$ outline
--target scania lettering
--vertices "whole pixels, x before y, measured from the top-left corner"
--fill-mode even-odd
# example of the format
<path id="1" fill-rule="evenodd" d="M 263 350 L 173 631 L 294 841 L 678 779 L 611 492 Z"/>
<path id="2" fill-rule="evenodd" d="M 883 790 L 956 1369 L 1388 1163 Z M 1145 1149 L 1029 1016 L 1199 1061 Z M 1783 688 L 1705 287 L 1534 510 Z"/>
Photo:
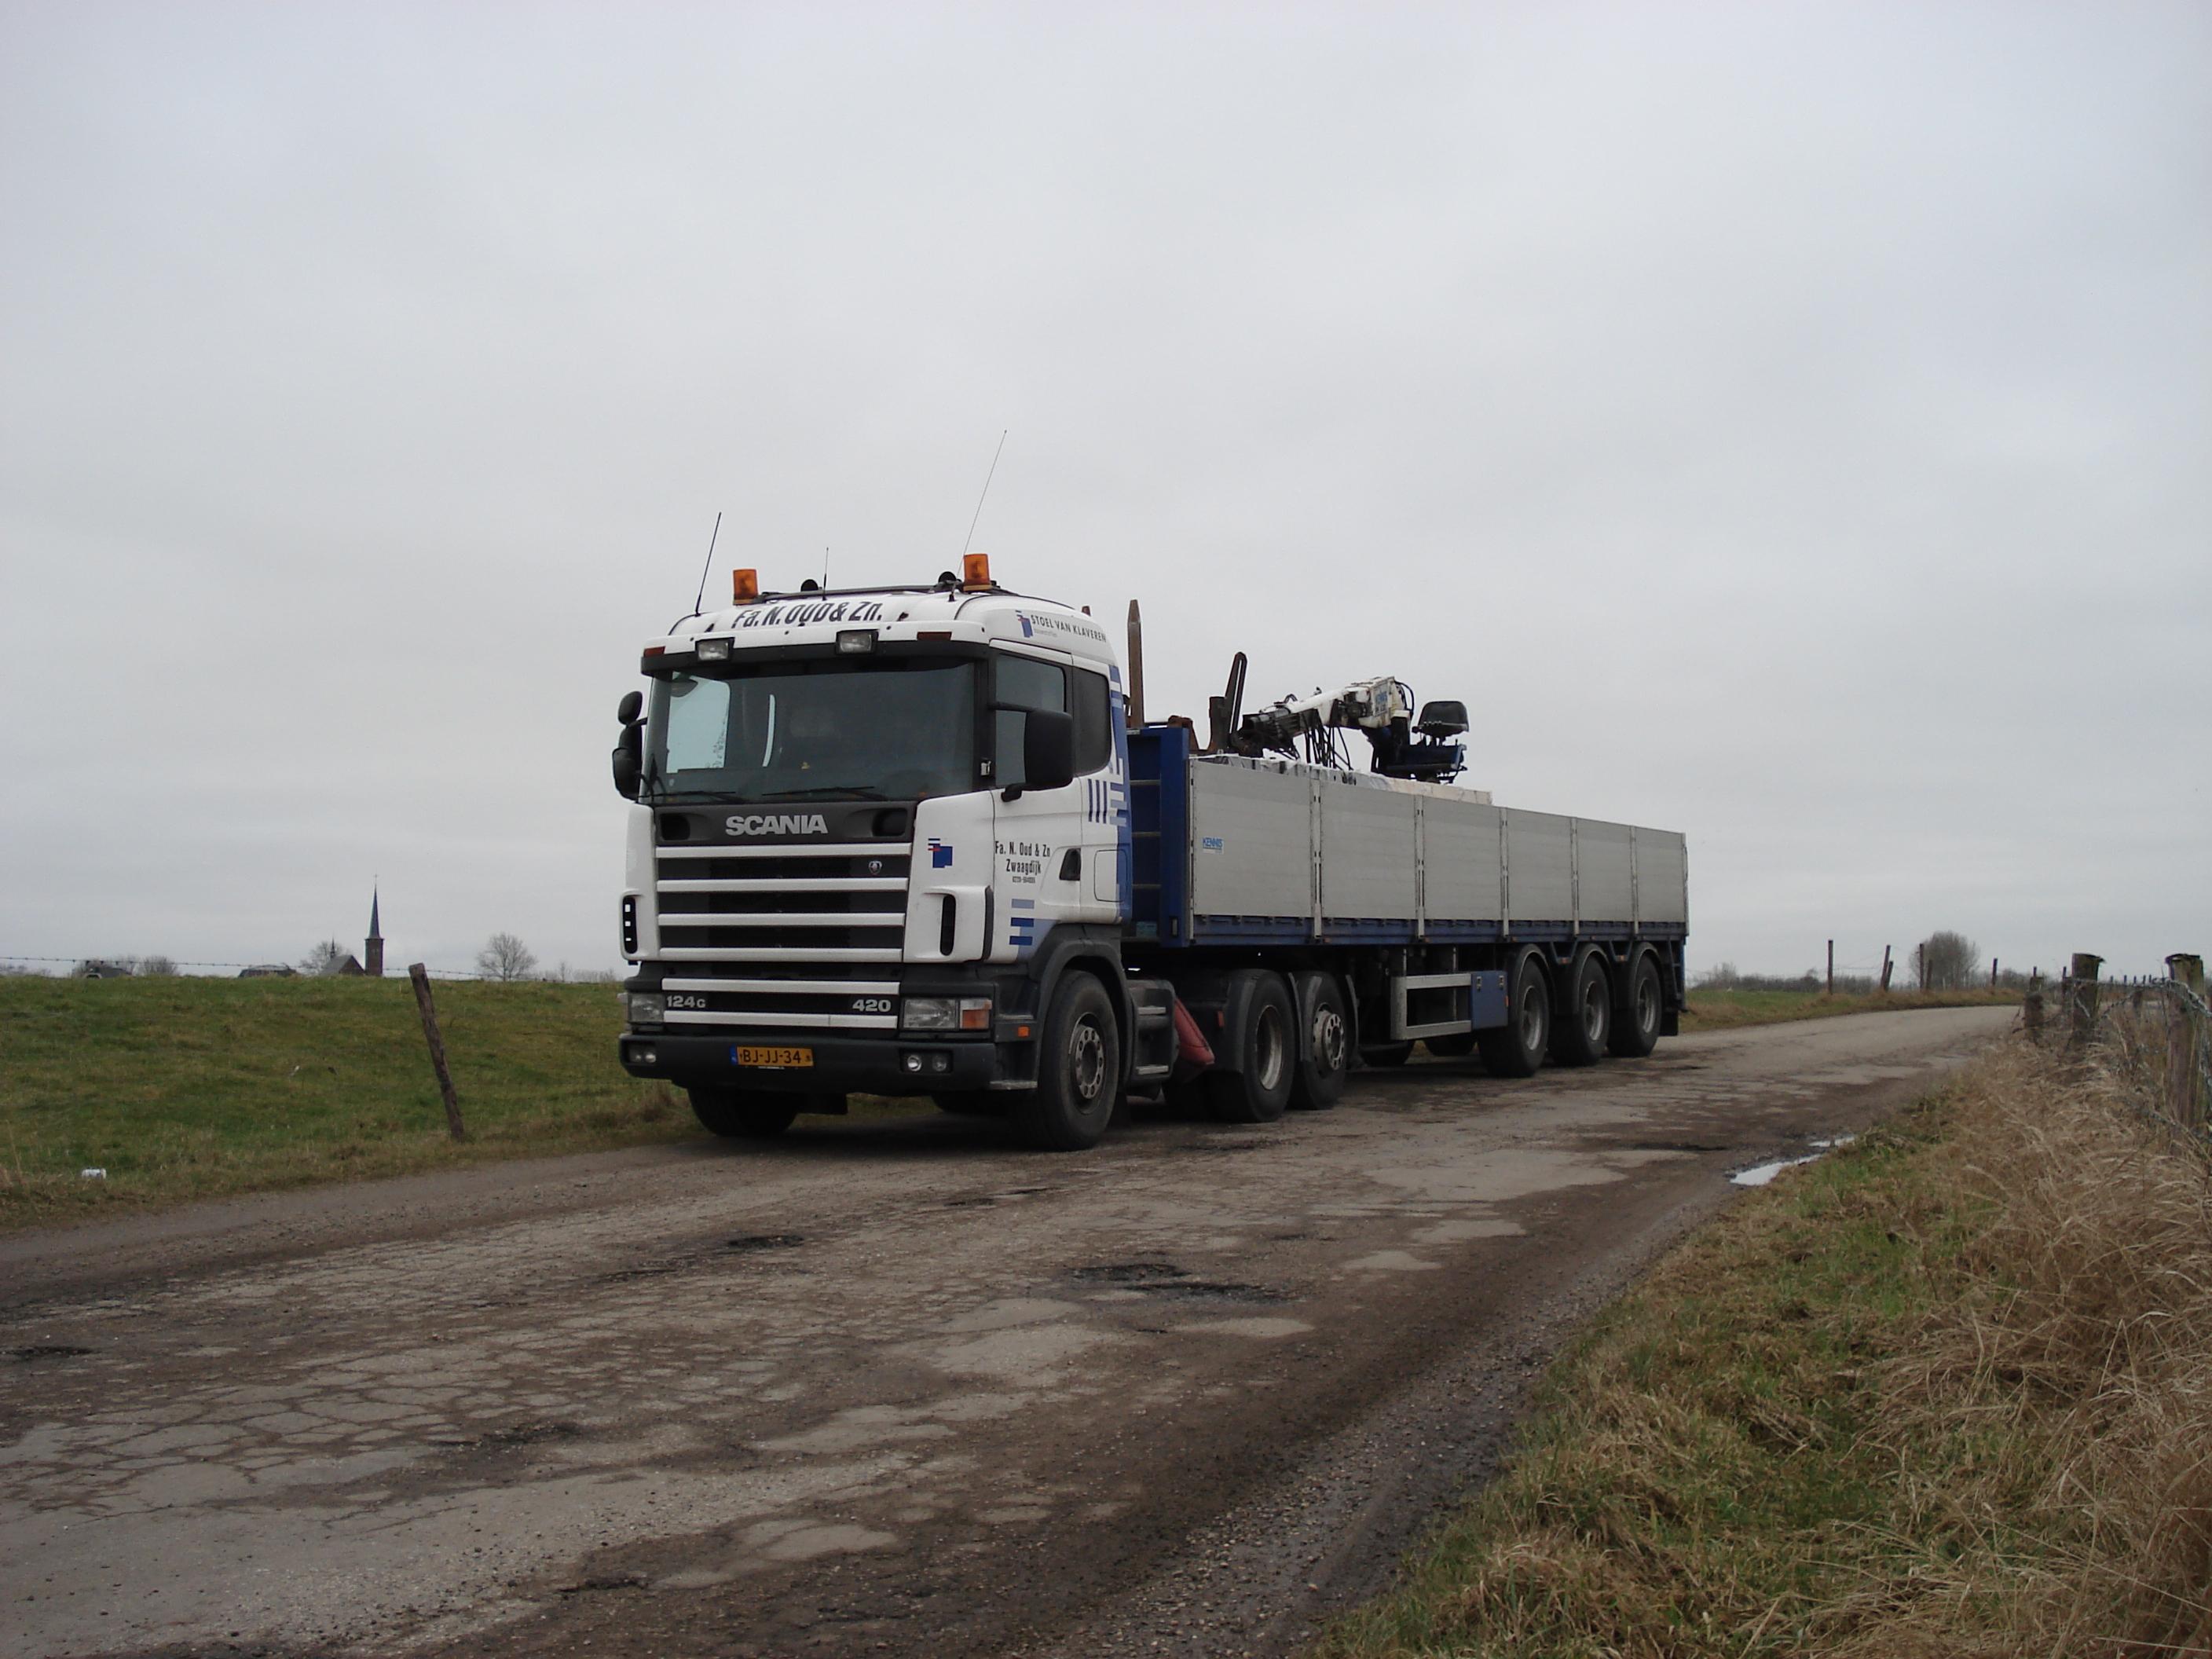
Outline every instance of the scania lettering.
<path id="1" fill-rule="evenodd" d="M 736 1138 L 778 1135 L 803 1111 L 842 1111 L 848 1092 L 931 1097 L 946 1111 L 1006 1117 L 1035 1146 L 1077 1150 L 1097 1143 L 1124 1098 L 1163 1097 L 1227 1121 L 1252 1124 L 1335 1104 L 1353 1067 L 1402 1065 L 1418 1043 L 1444 1057 L 1477 1053 L 1496 1076 L 1646 1055 L 1680 1021 L 1687 916 L 1686 844 L 1679 833 L 1501 805 L 1460 783 L 1468 714 L 1459 702 L 1425 703 L 1390 675 L 1245 712 L 1242 653 L 1205 723 L 1145 718 L 1139 621 L 1132 605 L 1127 659 L 1079 608 L 1008 592 L 979 556 L 927 586 L 763 594 L 754 571 L 736 572 L 731 608 L 685 618 L 642 652 L 645 687 L 623 698 L 612 770 L 630 810 L 621 919 L 628 1014 L 618 1051 L 629 1072 L 681 1085 L 706 1127 Z"/>

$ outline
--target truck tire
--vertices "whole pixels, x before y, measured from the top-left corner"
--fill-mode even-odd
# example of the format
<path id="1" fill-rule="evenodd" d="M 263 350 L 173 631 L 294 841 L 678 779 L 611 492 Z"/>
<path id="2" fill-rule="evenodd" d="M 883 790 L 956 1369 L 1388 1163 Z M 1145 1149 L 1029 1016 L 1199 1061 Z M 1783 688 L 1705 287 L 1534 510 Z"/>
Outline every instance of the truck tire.
<path id="1" fill-rule="evenodd" d="M 1548 975 L 1540 957 L 1532 952 L 1523 955 L 1516 967 L 1509 994 L 1506 1025 L 1479 1033 L 1477 1045 L 1487 1069 L 1496 1076 L 1517 1078 L 1533 1077 L 1543 1064 L 1548 1045 L 1551 1012 Z"/>
<path id="2" fill-rule="evenodd" d="M 1555 1063 L 1571 1067 L 1597 1063 L 1607 1051 L 1611 1027 L 1612 991 L 1600 954 L 1591 950 L 1580 955 L 1567 977 L 1565 999 L 1553 1024 L 1551 1055 Z"/>
<path id="3" fill-rule="evenodd" d="M 749 1094 L 735 1090 L 692 1088 L 686 1090 L 695 1115 L 703 1127 L 719 1137 L 744 1139 L 769 1139 L 782 1135 L 799 1114 L 803 1099 L 796 1096 Z"/>
<path id="4" fill-rule="evenodd" d="M 1302 1024 L 1304 1040 L 1294 1073 L 1289 1105 L 1293 1110 L 1324 1110 L 1334 1107 L 1341 1097 L 1347 1084 L 1352 1055 L 1352 1031 L 1344 994 L 1334 975 L 1322 975 L 1311 980 Z"/>
<path id="5" fill-rule="evenodd" d="M 1472 1053 L 1476 1046 L 1476 1033 L 1469 1031 L 1433 1036 L 1425 1039 L 1425 1045 L 1433 1056 L 1447 1059 L 1462 1058 Z"/>
<path id="6" fill-rule="evenodd" d="M 1238 1030 L 1223 1033 L 1224 1042 L 1235 1045 L 1229 1056 L 1237 1069 L 1209 1071 L 1201 1079 L 1211 1116 L 1221 1122 L 1258 1123 L 1279 1120 L 1289 1103 L 1297 1064 L 1295 1014 L 1288 988 L 1279 975 L 1264 970 L 1254 971 L 1255 980 Z"/>
<path id="7" fill-rule="evenodd" d="M 1021 1137 L 1032 1146 L 1048 1150 L 1077 1151 L 1094 1146 L 1105 1133 L 1122 1089 L 1118 1032 L 1106 990 L 1091 974 L 1072 970 L 1064 975 L 1054 989 L 1044 1024 L 1036 1085 L 1013 1110 L 1013 1122 Z"/>
<path id="8" fill-rule="evenodd" d="M 1611 1024 L 1607 1047 L 1614 1056 L 1641 1059 L 1652 1054 L 1659 1036 L 1663 1014 L 1664 1000 L 1659 972 L 1654 957 L 1648 951 L 1638 954 L 1629 972 L 1626 994 Z"/>

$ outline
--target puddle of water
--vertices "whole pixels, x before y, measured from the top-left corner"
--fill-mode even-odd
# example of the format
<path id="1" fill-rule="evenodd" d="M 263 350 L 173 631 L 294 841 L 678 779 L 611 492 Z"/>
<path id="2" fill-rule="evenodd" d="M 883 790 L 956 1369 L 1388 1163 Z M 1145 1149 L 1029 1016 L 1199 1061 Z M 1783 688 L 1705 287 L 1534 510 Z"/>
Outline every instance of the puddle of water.
<path id="1" fill-rule="evenodd" d="M 1745 1187 L 1761 1187 L 1768 1185 L 1783 1170 L 1815 1161 L 1827 1151 L 1849 1144 L 1856 1138 L 1851 1134 L 1813 1140 L 1808 1143 L 1814 1150 L 1804 1155 L 1771 1162 L 1735 1172 L 1730 1176 L 1731 1183 Z"/>

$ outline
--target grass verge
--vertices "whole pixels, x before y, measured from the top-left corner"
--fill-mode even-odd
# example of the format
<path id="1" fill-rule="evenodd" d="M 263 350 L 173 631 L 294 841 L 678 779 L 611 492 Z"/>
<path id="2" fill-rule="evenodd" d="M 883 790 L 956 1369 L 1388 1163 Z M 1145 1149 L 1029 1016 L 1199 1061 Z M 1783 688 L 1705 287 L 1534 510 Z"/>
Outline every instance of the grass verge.
<path id="1" fill-rule="evenodd" d="M 1717 990 L 1692 989 L 1680 1028 L 1686 1034 L 1804 1019 L 1907 1009 L 2016 1005 L 2022 1000 L 2020 992 L 2002 989 L 1948 992 L 1899 991 L 1830 996 L 1817 992 Z"/>
<path id="2" fill-rule="evenodd" d="M 680 1091 L 629 1078 L 614 1059 L 622 1013 L 611 987 L 439 982 L 434 997 L 470 1140 L 450 1140 L 410 988 L 404 979 L 216 980 L 189 977 L 88 981 L 20 977 L 0 979 L 0 1230 L 64 1223 L 112 1211 L 530 1156 L 605 1149 L 702 1134 Z M 104 1180 L 81 1179 L 83 1168 L 104 1168 Z"/>
<path id="3" fill-rule="evenodd" d="M 2016 1042 L 1889 1126 L 1745 1199 L 1674 1253 L 1553 1369 L 1510 1467 L 1407 1564 L 1395 1592 L 1344 1620 L 1319 1644 L 1325 1659 L 1410 1659 L 1410 1656 L 1730 1656 L 2139 1655 L 2212 1652 L 2212 1177 L 2203 1158 L 2127 1114 L 2112 1079 L 2065 1078 L 2039 1052 Z"/>

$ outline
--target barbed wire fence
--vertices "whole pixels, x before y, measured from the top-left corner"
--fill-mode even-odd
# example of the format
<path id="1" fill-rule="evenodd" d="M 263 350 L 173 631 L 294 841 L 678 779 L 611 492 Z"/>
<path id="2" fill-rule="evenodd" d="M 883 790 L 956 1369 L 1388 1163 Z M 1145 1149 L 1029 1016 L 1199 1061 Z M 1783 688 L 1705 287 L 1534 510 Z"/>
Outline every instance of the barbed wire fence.
<path id="1" fill-rule="evenodd" d="M 2023 1007 L 2023 1027 L 2032 1040 L 2061 1044 L 2067 1054 L 2085 1063 L 2097 1063 L 2130 1084 L 2140 1110 L 2212 1152 L 2212 1006 L 2206 1000 L 2202 957 L 2185 952 L 2166 957 L 2167 975 L 2106 981 L 2100 977 L 2101 957 L 2081 952 L 2057 986 L 2033 988 Z"/>

